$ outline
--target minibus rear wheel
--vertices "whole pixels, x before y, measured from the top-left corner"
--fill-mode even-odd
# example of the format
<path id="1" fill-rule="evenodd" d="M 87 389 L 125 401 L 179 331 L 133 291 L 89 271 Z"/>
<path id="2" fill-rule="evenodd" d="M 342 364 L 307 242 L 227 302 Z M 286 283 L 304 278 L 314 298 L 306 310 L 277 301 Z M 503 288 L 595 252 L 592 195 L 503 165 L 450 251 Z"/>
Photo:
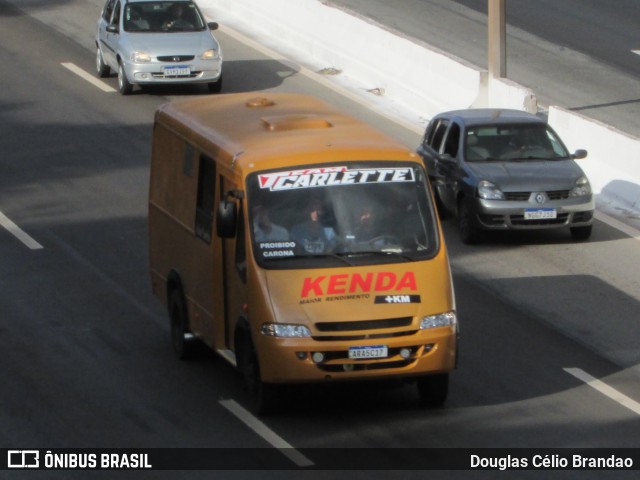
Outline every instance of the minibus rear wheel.
<path id="1" fill-rule="evenodd" d="M 441 406 L 445 402 L 448 395 L 449 374 L 445 373 L 443 374 L 429 375 L 418 378 L 416 382 L 421 404 L 426 407 L 436 407 Z"/>
<path id="2" fill-rule="evenodd" d="M 178 358 L 184 360 L 192 357 L 195 349 L 195 341 L 190 334 L 188 323 L 188 318 L 185 304 L 183 296 L 179 289 L 174 289 L 170 294 L 168 306 L 170 321 L 170 327 L 171 339 L 174 350 Z"/>

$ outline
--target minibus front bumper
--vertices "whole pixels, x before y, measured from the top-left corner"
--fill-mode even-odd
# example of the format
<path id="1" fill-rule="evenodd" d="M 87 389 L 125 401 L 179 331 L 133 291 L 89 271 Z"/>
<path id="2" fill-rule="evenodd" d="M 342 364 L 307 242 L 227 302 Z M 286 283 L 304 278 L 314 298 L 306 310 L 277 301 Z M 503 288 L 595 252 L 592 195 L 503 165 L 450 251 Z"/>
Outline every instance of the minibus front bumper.
<path id="1" fill-rule="evenodd" d="M 395 377 L 414 377 L 447 372 L 455 369 L 457 354 L 457 325 L 410 332 L 408 335 L 379 338 L 338 340 L 326 337 L 300 338 L 278 338 L 262 336 L 257 348 L 261 369 L 262 381 L 269 383 L 291 383 L 314 382 L 366 379 L 381 379 Z"/>

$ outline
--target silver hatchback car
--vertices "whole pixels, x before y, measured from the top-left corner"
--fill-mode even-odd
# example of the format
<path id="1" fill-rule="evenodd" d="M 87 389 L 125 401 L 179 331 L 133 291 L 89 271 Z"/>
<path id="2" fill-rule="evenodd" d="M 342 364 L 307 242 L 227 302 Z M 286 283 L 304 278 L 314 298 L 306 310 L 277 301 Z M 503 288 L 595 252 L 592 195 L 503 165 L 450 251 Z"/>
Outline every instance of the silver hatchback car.
<path id="1" fill-rule="evenodd" d="M 431 181 L 441 217 L 452 214 L 457 217 L 461 239 L 466 243 L 474 243 L 481 240 L 483 230 L 519 230 L 568 228 L 575 239 L 585 240 L 591 236 L 595 201 L 588 179 L 575 160 L 587 157 L 585 149 L 570 153 L 554 130 L 543 119 L 523 111 L 504 109 L 467 109 L 438 114 L 430 121 L 418 151 L 424 162 Z"/>
<path id="2" fill-rule="evenodd" d="M 197 5 L 191 0 L 170 1 L 148 0 L 107 0 L 98 21 L 96 39 L 96 70 L 100 77 L 107 77 L 113 69 L 118 74 L 118 90 L 124 95 L 131 93 L 134 85 L 168 84 L 173 83 L 206 83 L 211 92 L 220 92 L 222 85 L 222 54 L 220 44 L 211 32 L 219 27 L 215 22 L 207 23 Z"/>

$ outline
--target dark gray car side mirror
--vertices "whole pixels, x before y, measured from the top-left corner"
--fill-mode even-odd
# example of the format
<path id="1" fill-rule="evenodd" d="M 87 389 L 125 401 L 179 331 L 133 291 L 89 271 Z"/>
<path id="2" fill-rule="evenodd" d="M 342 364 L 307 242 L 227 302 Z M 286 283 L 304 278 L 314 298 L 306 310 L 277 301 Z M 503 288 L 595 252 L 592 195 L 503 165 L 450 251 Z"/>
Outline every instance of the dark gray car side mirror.
<path id="1" fill-rule="evenodd" d="M 588 154 L 587 150 L 583 149 L 579 149 L 577 150 L 570 156 L 574 159 L 581 159 L 586 158 Z"/>

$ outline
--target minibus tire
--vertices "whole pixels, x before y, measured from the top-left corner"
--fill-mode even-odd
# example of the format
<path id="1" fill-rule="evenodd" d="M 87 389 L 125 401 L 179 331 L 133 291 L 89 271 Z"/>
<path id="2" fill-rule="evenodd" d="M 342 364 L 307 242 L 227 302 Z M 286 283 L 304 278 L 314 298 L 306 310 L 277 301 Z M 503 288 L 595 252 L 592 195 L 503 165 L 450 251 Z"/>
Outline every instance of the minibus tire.
<path id="1" fill-rule="evenodd" d="M 440 374 L 424 376 L 417 379 L 416 383 L 421 404 L 426 407 L 438 407 L 443 405 L 448 395 L 449 376 L 448 372 L 443 374 Z"/>
<path id="2" fill-rule="evenodd" d="M 193 339 L 184 338 L 189 333 L 188 318 L 183 296 L 179 289 L 174 289 L 170 294 L 168 306 L 170 321 L 170 331 L 173 348 L 178 359 L 185 360 L 192 357 L 195 349 L 195 343 Z"/>
<path id="3" fill-rule="evenodd" d="M 263 382 L 261 378 L 259 362 L 257 354 L 248 330 L 246 327 L 239 327 L 236 333 L 236 355 L 238 368 L 242 375 L 245 388 L 247 390 L 253 404 L 255 411 L 258 415 L 267 415 L 277 411 L 279 404 L 279 390 L 278 385 Z"/>

